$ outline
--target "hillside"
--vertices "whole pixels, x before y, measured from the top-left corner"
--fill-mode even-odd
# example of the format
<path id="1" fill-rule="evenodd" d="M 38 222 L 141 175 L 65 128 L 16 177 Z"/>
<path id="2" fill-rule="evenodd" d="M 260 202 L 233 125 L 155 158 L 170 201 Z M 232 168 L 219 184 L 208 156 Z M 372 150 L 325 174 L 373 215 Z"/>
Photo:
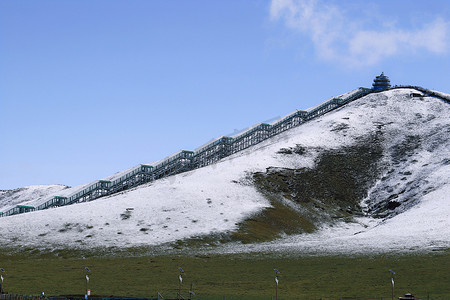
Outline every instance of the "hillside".
<path id="1" fill-rule="evenodd" d="M 448 198 L 450 171 L 450 105 L 432 97 L 410 97 L 411 89 L 396 89 L 366 96 L 341 108 L 224 159 L 216 164 L 149 183 L 134 189 L 90 202 L 8 217 L 0 219 L 0 234 L 7 248 L 72 248 L 91 249 L 97 247 L 160 247 L 167 249 L 207 245 L 221 245 L 214 250 L 229 252 L 276 250 L 318 252 L 433 250 L 450 247 L 450 202 Z M 18 203 L 2 194 L 1 205 Z"/>
<path id="2" fill-rule="evenodd" d="M 56 193 L 60 193 L 69 188 L 69 187 L 62 185 L 37 185 L 33 186 L 29 186 L 12 190 L 0 190 L 0 210 L 5 210 L 18 204 L 23 204 L 23 205 L 34 202 L 41 202 L 49 196 Z"/>

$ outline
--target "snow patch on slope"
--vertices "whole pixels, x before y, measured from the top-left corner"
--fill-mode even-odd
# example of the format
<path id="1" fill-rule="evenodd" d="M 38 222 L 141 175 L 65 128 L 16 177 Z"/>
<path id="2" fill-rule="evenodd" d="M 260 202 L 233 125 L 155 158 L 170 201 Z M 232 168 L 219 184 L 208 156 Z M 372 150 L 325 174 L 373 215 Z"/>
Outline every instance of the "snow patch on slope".
<path id="1" fill-rule="evenodd" d="M 58 246 L 70 245 L 74 247 L 122 247 L 160 244 L 191 237 L 236 229 L 236 224 L 249 215 L 268 205 L 267 201 L 256 193 L 255 188 L 233 181 L 233 176 L 226 172 L 228 165 L 224 165 L 217 168 L 205 168 L 197 170 L 195 175 L 190 173 L 176 175 L 128 192 L 90 202 L 4 218 L 0 219 L 1 233 L 2 237 L 9 237 L 13 240 L 19 240 L 22 246 L 33 246 L 47 244 Z M 224 175 L 219 182 L 215 175 L 217 171 Z"/>

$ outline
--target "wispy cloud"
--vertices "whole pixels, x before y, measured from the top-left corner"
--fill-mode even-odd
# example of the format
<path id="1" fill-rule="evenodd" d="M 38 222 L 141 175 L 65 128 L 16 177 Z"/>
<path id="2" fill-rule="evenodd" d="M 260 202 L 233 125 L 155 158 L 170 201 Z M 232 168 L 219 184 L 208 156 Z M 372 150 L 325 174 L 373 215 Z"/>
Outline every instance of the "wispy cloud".
<path id="1" fill-rule="evenodd" d="M 288 28 L 299 32 L 309 37 L 313 43 L 319 58 L 346 64 L 352 66 L 356 65 L 361 66 L 373 65 L 388 57 L 424 50 L 436 54 L 443 54 L 448 52 L 450 41 L 450 22 L 437 17 L 433 22 L 424 24 L 422 28 L 414 30 L 407 30 L 395 27 L 395 25 L 385 26 L 380 25 L 378 29 L 366 28 L 370 21 L 364 13 L 359 17 L 347 16 L 342 8 L 335 4 L 325 3 L 319 0 L 271 0 L 270 15 L 272 21 L 283 20 Z"/>

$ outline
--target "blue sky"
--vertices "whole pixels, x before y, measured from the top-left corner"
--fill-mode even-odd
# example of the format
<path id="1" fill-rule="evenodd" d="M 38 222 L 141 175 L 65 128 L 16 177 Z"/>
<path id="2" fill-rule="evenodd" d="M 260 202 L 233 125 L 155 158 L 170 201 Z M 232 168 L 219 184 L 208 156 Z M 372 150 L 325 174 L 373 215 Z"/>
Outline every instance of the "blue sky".
<path id="1" fill-rule="evenodd" d="M 96 180 L 141 163 L 157 161 L 181 149 L 192 150 L 214 138 L 289 113 L 294 110 L 308 108 L 328 98 L 361 86 L 370 87 L 374 77 L 384 71 L 394 84 L 412 84 L 450 93 L 450 1 L 340 1 L 238 0 L 146 1 L 82 0 L 46 1 L 2 0 L 0 4 L 0 190 L 38 184 L 64 184 L 72 186 Z"/>

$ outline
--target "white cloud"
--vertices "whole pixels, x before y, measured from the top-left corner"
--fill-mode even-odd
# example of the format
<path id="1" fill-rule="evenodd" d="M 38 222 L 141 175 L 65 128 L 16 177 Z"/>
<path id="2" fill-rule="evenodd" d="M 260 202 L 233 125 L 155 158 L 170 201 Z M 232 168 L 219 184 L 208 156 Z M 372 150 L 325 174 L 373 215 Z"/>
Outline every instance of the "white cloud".
<path id="1" fill-rule="evenodd" d="M 443 54 L 448 52 L 449 44 L 450 23 L 440 18 L 431 23 L 426 24 L 419 30 L 405 30 L 395 27 L 395 25 L 387 26 L 380 25 L 380 29 L 363 29 L 369 22 L 366 15 L 361 13 L 358 17 L 349 17 L 345 15 L 343 8 L 332 4 L 326 4 L 319 0 L 272 0 L 270 10 L 271 21 L 283 20 L 288 28 L 292 29 L 308 36 L 313 43 L 318 56 L 322 59 L 352 65 L 364 66 L 373 65 L 386 58 L 405 53 L 413 53 L 419 50 L 424 50 L 436 54 Z M 386 24 L 393 23 L 386 19 Z"/>

